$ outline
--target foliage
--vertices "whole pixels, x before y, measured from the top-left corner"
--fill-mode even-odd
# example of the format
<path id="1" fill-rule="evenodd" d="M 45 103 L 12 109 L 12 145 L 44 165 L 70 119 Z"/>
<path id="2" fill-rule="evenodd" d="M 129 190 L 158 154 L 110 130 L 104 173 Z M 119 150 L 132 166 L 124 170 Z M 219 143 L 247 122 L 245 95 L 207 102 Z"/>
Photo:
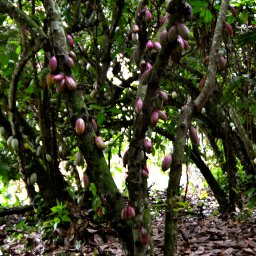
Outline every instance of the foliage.
<path id="1" fill-rule="evenodd" d="M 86 1 L 58 1 L 57 15 L 51 15 L 49 5 L 55 1 L 30 1 L 1 1 L 0 20 L 0 170 L 0 192 L 3 198 L 2 206 L 9 204 L 8 185 L 11 180 L 22 179 L 35 206 L 39 219 L 46 208 L 56 203 L 43 225 L 46 234 L 70 223 L 71 219 L 65 201 L 74 202 L 75 206 L 93 208 L 95 221 L 107 217 L 115 224 L 120 221 L 120 213 L 126 202 L 121 196 L 112 178 L 117 173 L 128 173 L 123 182 L 123 195 L 141 216 L 131 221 L 150 226 L 150 216 L 147 204 L 147 177 L 141 175 L 146 165 L 154 165 L 160 171 L 162 158 L 168 154 L 177 154 L 179 145 L 177 133 L 183 128 L 177 125 L 189 98 L 194 105 L 198 96 L 206 85 L 201 81 L 209 75 L 207 58 L 212 48 L 212 42 L 221 1 L 209 1 L 189 0 L 194 15 L 177 17 L 169 10 L 168 1 L 117 1 L 107 0 L 102 2 Z M 192 125 L 196 127 L 199 144 L 195 145 L 192 138 L 184 131 L 187 137 L 185 151 L 172 163 L 182 169 L 182 165 L 195 162 L 200 170 L 204 167 L 216 183 L 208 185 L 216 194 L 223 192 L 226 202 L 230 203 L 232 210 L 241 199 L 251 208 L 255 207 L 255 136 L 256 132 L 255 75 L 255 12 L 253 1 L 231 1 L 225 20 L 230 26 L 229 30 L 223 29 L 219 52 L 216 58 L 217 67 L 213 89 L 207 92 L 210 97 L 203 109 L 193 111 Z M 158 41 L 163 30 L 182 21 L 190 30 L 187 50 L 178 41 L 168 43 L 168 47 L 162 46 L 162 51 L 145 47 L 148 41 Z M 189 203 L 171 198 L 167 204 L 174 206 L 174 211 L 179 212 L 190 208 Z M 146 61 L 152 72 L 147 89 L 142 82 L 143 69 L 141 60 Z M 150 122 L 151 112 L 162 110 L 167 116 L 167 121 L 160 120 L 155 127 Z M 153 143 L 152 153 L 146 153 L 143 143 L 145 137 Z M 83 132 L 79 133 L 74 129 L 78 117 L 84 121 Z M 101 136 L 107 146 L 103 151 L 95 142 L 95 136 Z M 138 97 L 142 98 L 144 106 L 138 114 L 134 108 Z M 121 161 L 128 146 L 131 153 L 125 167 Z M 52 77 L 59 74 L 65 75 L 61 82 L 53 82 Z M 67 86 L 67 77 L 74 79 L 76 89 Z M 169 12 L 167 21 L 160 27 L 160 20 L 165 14 Z M 167 94 L 168 100 L 164 102 L 159 95 L 160 90 Z M 57 59 L 56 68 L 50 68 L 53 54 Z M 11 14 L 5 4 L 10 2 L 14 5 Z M 198 195 L 202 200 L 209 196 L 208 191 Z M 146 11 L 150 11 L 153 20 L 146 20 Z M 72 37 L 74 45 L 65 40 L 67 35 Z M 23 19 L 14 11 L 20 11 L 27 19 Z M 64 81 L 66 87 L 62 92 L 60 83 Z M 139 32 L 134 31 L 134 24 L 139 26 Z M 81 172 L 87 180 L 81 181 Z M 237 201 L 232 203 L 233 192 Z M 138 161 L 140 151 L 144 156 Z M 172 55 L 167 59 L 169 49 Z M 18 145 L 12 142 L 18 138 Z M 136 49 L 139 57 L 136 62 Z M 17 197 L 16 204 L 20 203 Z"/>
<path id="2" fill-rule="evenodd" d="M 43 228 L 44 232 L 46 235 L 56 230 L 58 227 L 67 225 L 68 224 L 72 221 L 71 220 L 69 216 L 69 212 L 65 203 L 57 201 L 57 205 L 51 208 L 50 207 L 51 212 L 48 216 L 47 220 L 43 222 Z"/>

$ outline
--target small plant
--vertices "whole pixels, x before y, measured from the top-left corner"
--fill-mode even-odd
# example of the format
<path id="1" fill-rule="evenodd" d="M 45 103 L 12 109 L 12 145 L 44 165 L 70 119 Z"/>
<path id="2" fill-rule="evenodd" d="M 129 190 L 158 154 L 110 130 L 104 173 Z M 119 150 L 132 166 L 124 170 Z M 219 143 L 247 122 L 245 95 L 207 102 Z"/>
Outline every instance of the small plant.
<path id="1" fill-rule="evenodd" d="M 102 206 L 101 200 L 99 196 L 97 195 L 97 191 L 96 187 L 94 183 L 91 183 L 90 186 L 89 190 L 92 192 L 93 197 L 91 198 L 92 202 L 92 207 L 95 213 L 93 217 L 94 219 L 95 220 L 101 218 L 105 213 L 105 208 L 103 207 Z"/>
<path id="2" fill-rule="evenodd" d="M 51 208 L 51 213 L 47 216 L 49 216 L 49 219 L 43 223 L 43 228 L 46 234 L 50 232 L 55 231 L 59 225 L 64 225 L 71 222 L 71 220 L 69 216 L 69 211 L 68 213 L 67 205 L 62 202 L 59 202 L 57 199 L 57 205 Z"/>

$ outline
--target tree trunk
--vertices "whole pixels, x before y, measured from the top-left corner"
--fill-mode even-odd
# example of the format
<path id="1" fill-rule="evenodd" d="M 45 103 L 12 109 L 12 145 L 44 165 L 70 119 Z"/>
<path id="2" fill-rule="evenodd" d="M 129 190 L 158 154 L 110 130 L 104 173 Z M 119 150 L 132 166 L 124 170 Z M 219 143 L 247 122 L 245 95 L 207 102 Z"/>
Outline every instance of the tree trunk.
<path id="1" fill-rule="evenodd" d="M 205 84 L 201 92 L 192 104 L 190 103 L 186 104 L 181 110 L 177 126 L 176 138 L 174 144 L 173 162 L 172 162 L 167 191 L 167 202 L 168 208 L 166 212 L 165 229 L 165 237 L 164 252 L 165 256 L 175 256 L 177 253 L 177 228 L 175 208 L 175 203 L 177 199 L 179 185 L 182 167 L 182 163 L 184 155 L 185 143 L 187 131 L 189 127 L 192 117 L 194 110 L 194 106 L 200 112 L 202 108 L 207 102 L 212 92 L 215 85 L 215 82 L 217 66 L 216 61 L 218 57 L 218 52 L 221 44 L 222 36 L 223 24 L 225 20 L 227 8 L 228 8 L 228 0 L 223 0 L 221 6 L 218 17 L 214 33 L 209 59 L 208 71 Z"/>
<path id="2" fill-rule="evenodd" d="M 197 166 L 200 170 L 202 174 L 207 182 L 214 195 L 214 196 L 218 202 L 220 207 L 220 212 L 224 214 L 229 213 L 231 210 L 230 206 L 229 208 L 229 203 L 224 192 L 221 188 L 212 174 L 210 170 L 201 158 L 199 149 L 197 147 L 193 146 L 193 149 L 190 156 L 192 160 Z"/>

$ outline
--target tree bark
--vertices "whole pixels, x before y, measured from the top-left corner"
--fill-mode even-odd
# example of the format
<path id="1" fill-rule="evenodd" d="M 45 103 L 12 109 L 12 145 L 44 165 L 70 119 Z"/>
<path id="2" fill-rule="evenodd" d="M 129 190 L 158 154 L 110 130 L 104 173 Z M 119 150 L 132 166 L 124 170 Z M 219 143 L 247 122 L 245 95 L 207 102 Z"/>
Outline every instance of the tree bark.
<path id="1" fill-rule="evenodd" d="M 223 0 L 221 6 L 218 17 L 215 29 L 210 53 L 209 58 L 209 62 L 207 75 L 205 84 L 201 92 L 198 96 L 193 103 L 187 103 L 181 111 L 178 122 L 177 127 L 176 136 L 174 144 L 173 161 L 171 167 L 169 178 L 169 182 L 167 190 L 167 202 L 168 208 L 166 212 L 165 227 L 165 233 L 164 256 L 173 256 L 177 255 L 177 228 L 175 206 L 179 193 L 178 189 L 179 187 L 182 168 L 182 164 L 184 155 L 185 142 L 187 133 L 195 108 L 200 112 L 202 108 L 206 103 L 212 93 L 213 89 L 215 85 L 215 81 L 217 66 L 218 51 L 220 47 L 222 38 L 223 23 L 224 23 L 228 6 L 228 0 Z"/>
<path id="2" fill-rule="evenodd" d="M 197 147 L 193 146 L 193 149 L 190 156 L 192 160 L 200 170 L 202 174 L 207 182 L 214 195 L 214 196 L 218 202 L 220 207 L 220 212 L 224 214 L 229 213 L 231 209 L 229 206 L 229 203 L 224 192 L 221 188 L 208 167 L 204 162 L 201 157 L 199 149 Z"/>

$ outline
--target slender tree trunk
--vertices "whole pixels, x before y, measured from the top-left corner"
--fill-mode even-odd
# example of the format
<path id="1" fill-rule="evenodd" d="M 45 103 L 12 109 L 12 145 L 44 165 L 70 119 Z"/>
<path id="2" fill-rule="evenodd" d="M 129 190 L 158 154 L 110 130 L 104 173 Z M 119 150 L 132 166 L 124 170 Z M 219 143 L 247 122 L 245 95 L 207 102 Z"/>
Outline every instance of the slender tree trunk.
<path id="1" fill-rule="evenodd" d="M 222 38 L 223 23 L 224 23 L 228 6 L 228 0 L 223 0 L 221 6 L 218 17 L 214 33 L 209 59 L 208 71 L 205 84 L 201 92 L 198 96 L 193 103 L 187 103 L 181 110 L 180 116 L 178 121 L 174 146 L 173 160 L 169 177 L 169 182 L 167 190 L 167 202 L 168 208 L 166 212 L 165 229 L 165 233 L 164 256 L 175 256 L 177 253 L 177 228 L 175 208 L 175 203 L 177 202 L 178 190 L 180 182 L 180 179 L 184 154 L 186 136 L 193 114 L 195 110 L 194 107 L 199 111 L 201 111 L 202 107 L 206 104 L 212 92 L 215 85 L 215 82 L 217 66 L 216 62 L 218 58 L 218 51 L 220 47 Z"/>
<path id="2" fill-rule="evenodd" d="M 226 195 L 219 185 L 208 167 L 204 162 L 201 157 L 199 149 L 197 147 L 193 146 L 193 149 L 191 153 L 191 158 L 200 170 L 202 174 L 207 182 L 214 195 L 214 196 L 218 202 L 220 207 L 220 212 L 224 214 L 229 213 L 231 210 L 230 206 L 229 208 L 229 203 L 226 197 Z"/>

